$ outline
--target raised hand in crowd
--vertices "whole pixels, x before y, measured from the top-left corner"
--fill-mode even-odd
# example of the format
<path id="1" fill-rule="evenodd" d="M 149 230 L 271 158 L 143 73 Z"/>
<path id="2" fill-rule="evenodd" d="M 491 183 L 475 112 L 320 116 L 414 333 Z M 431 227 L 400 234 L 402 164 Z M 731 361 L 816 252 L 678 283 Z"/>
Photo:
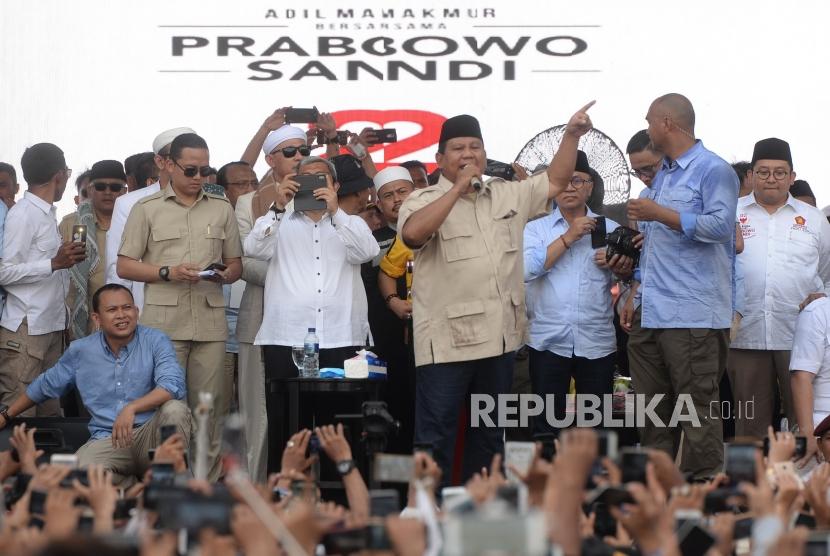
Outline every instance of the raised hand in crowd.
<path id="1" fill-rule="evenodd" d="M 118 493 L 112 482 L 112 472 L 99 465 L 92 464 L 88 467 L 87 472 L 89 486 L 85 486 L 75 478 L 73 482 L 73 487 L 87 502 L 93 511 L 94 517 L 93 532 L 100 534 L 112 531 L 114 526 L 114 520 L 113 516 L 118 498 Z"/>
<path id="2" fill-rule="evenodd" d="M 357 517 L 368 517 L 370 510 L 370 498 L 368 490 L 362 476 L 355 466 L 351 447 L 345 437 L 342 423 L 335 425 L 326 425 L 315 429 L 321 447 L 326 454 L 337 466 L 343 482 L 351 512 Z"/>
<path id="3" fill-rule="evenodd" d="M 29 475 L 34 475 L 37 470 L 37 459 L 43 455 L 43 450 L 38 450 L 35 443 L 34 436 L 37 430 L 36 428 L 31 428 L 27 430 L 27 425 L 24 423 L 14 427 L 10 441 L 12 448 L 16 451 L 21 471 Z"/>
<path id="4" fill-rule="evenodd" d="M 82 510 L 74 504 L 78 494 L 74 490 L 59 488 L 55 488 L 48 491 L 44 509 L 44 531 L 51 541 L 62 540 L 71 536 L 77 529 Z"/>
<path id="5" fill-rule="evenodd" d="M 305 473 L 316 459 L 317 455 L 306 456 L 312 433 L 309 429 L 304 429 L 291 436 L 284 449 L 281 460 L 281 473 L 285 473 L 291 470 L 301 473 Z"/>
<path id="6" fill-rule="evenodd" d="M 187 469 L 187 464 L 185 458 L 185 444 L 181 433 L 176 432 L 168 437 L 165 441 L 156 448 L 153 460 L 154 463 L 172 463 L 176 473 L 184 473 Z"/>

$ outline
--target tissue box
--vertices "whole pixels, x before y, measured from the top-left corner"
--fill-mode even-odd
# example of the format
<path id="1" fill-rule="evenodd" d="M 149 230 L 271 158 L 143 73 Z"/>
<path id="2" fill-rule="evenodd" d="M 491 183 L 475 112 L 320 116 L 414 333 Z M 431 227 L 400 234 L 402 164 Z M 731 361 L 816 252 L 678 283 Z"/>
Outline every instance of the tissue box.
<path id="1" fill-rule="evenodd" d="M 344 361 L 345 378 L 356 379 L 386 379 L 387 373 L 387 364 L 376 356 L 374 353 L 361 350 L 356 356 Z"/>

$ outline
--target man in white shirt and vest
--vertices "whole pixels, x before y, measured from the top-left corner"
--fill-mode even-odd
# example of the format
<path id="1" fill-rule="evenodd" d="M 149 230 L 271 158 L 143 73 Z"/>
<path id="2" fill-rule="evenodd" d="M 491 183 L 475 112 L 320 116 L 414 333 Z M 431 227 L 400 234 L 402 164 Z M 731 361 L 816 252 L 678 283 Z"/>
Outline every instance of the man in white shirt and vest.
<path id="1" fill-rule="evenodd" d="M 795 177 L 789 144 L 780 139 L 770 138 L 755 143 L 750 178 L 754 192 L 738 200 L 737 215 L 744 242 L 744 250 L 738 257 L 743 269 L 745 297 L 743 317 L 736 338 L 732 341 L 729 356 L 729 373 L 736 404 L 736 436 L 764 437 L 777 412 L 775 401 L 777 388 L 790 424 L 796 422 L 789 377 L 790 351 L 793 344 L 793 332 L 800 304 L 810 294 L 827 291 L 830 286 L 830 224 L 818 209 L 794 198 L 789 191 Z"/>
<path id="2" fill-rule="evenodd" d="M 63 351 L 63 335 L 67 325 L 66 295 L 69 287 L 69 268 L 85 259 L 85 249 L 82 243 L 62 243 L 57 224 L 55 203 L 61 199 L 71 174 L 61 149 L 51 143 L 40 143 L 27 148 L 21 160 L 21 168 L 28 187 L 23 198 L 8 211 L 3 242 L 3 258 L 0 264 L 0 284 L 7 290 L 7 301 L 0 319 L 0 403 L 8 404 L 19 396 L 34 379 L 56 363 Z M 23 416 L 60 416 L 59 400 L 50 400 L 23 412 Z"/>
<path id="3" fill-rule="evenodd" d="M 167 185 L 169 177 L 164 168 L 165 162 L 169 157 L 170 147 L 174 139 L 180 135 L 187 133 L 195 133 L 191 128 L 179 127 L 162 132 L 154 139 L 152 147 L 155 154 L 155 161 L 159 174 L 159 180 L 152 184 L 121 196 L 116 200 L 106 242 L 106 283 L 118 283 L 130 289 L 134 299 L 135 306 L 141 311 L 144 303 L 144 283 L 135 282 L 121 278 L 117 273 L 116 266 L 125 225 L 132 209 L 138 201 L 159 192 L 163 186 Z"/>

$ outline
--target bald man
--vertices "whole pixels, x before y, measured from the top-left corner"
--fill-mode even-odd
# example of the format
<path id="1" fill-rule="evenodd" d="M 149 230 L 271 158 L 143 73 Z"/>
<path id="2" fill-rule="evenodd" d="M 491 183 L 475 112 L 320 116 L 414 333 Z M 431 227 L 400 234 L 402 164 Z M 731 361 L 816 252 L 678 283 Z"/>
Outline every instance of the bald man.
<path id="1" fill-rule="evenodd" d="M 679 449 L 681 427 L 683 434 L 681 469 L 699 479 L 712 477 L 721 470 L 723 461 L 722 426 L 718 415 L 710 415 L 710 402 L 718 400 L 720 378 L 725 368 L 734 296 L 735 216 L 739 185 L 737 177 L 730 165 L 703 146 L 694 134 L 695 114 L 691 102 L 680 94 L 669 94 L 658 98 L 650 106 L 646 117 L 651 144 L 665 156 L 646 196 L 629 202 L 628 218 L 638 221 L 645 236 L 639 268 L 634 276 L 639 285 L 635 299 L 626 304 L 621 321 L 631 331 L 628 345 L 630 365 L 635 391 L 646 396 L 648 403 L 655 394 L 665 395 L 655 411 L 662 424 L 647 418 L 640 438 L 644 446 L 663 450 L 674 457 Z M 682 414 L 694 417 L 669 428 L 673 411 L 682 406 Z"/>

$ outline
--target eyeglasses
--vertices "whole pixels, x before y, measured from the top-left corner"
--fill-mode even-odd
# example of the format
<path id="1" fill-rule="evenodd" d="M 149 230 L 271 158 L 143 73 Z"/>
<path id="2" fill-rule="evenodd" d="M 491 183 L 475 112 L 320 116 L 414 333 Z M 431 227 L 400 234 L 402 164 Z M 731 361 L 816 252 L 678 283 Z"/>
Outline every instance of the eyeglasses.
<path id="1" fill-rule="evenodd" d="M 108 188 L 113 193 L 118 193 L 122 191 L 125 186 L 119 183 L 102 183 L 94 183 L 92 184 L 97 192 L 103 192 Z"/>
<path id="2" fill-rule="evenodd" d="M 311 149 L 307 146 L 301 146 L 297 147 L 292 146 L 279 149 L 286 158 L 293 158 L 299 150 L 300 155 L 304 157 L 310 156 Z M 275 154 L 276 150 L 271 152 L 271 154 Z"/>
<path id="3" fill-rule="evenodd" d="M 639 178 L 644 177 L 654 177 L 658 171 L 659 163 L 653 165 L 641 167 L 642 168 L 632 168 L 632 173 Z"/>
<path id="4" fill-rule="evenodd" d="M 245 181 L 228 182 L 227 186 L 246 187 L 251 187 L 256 188 L 259 183 L 257 180 L 249 180 Z"/>
<path id="5" fill-rule="evenodd" d="M 200 167 L 192 166 L 182 167 L 178 162 L 174 160 L 174 164 L 182 170 L 185 177 L 191 178 L 195 177 L 197 173 L 202 177 L 206 177 L 212 175 L 216 172 L 212 167 L 208 166 L 204 166 Z"/>
<path id="6" fill-rule="evenodd" d="M 593 179 L 584 179 L 580 177 L 575 176 L 570 179 L 569 183 L 576 189 L 580 188 L 587 185 L 593 185 Z"/>
<path id="7" fill-rule="evenodd" d="M 779 168 L 771 172 L 765 168 L 760 170 L 754 171 L 756 176 L 763 180 L 767 180 L 771 175 L 778 181 L 782 181 L 787 178 L 791 173 L 787 171 Z"/>

